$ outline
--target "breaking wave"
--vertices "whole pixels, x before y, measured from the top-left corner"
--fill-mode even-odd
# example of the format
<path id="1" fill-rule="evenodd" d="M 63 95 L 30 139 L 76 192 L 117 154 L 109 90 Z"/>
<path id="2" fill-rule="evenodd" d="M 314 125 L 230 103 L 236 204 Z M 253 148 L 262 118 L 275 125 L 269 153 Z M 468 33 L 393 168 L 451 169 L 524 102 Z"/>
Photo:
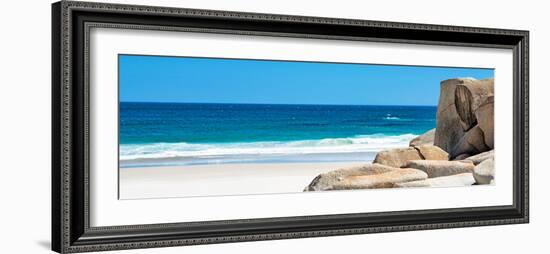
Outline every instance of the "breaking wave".
<path id="1" fill-rule="evenodd" d="M 342 138 L 330 138 L 311 140 L 287 141 L 250 142 L 230 143 L 187 143 L 183 142 L 177 143 L 124 144 L 120 145 L 120 160 L 154 159 L 171 158 L 182 158 L 224 156 L 253 155 L 275 155 L 298 154 L 320 154 L 343 153 L 370 152 L 375 152 L 383 149 L 407 146 L 410 140 L 417 136 L 413 134 L 394 135 L 394 136 L 379 134 L 372 135 L 360 135 L 352 137 Z"/>

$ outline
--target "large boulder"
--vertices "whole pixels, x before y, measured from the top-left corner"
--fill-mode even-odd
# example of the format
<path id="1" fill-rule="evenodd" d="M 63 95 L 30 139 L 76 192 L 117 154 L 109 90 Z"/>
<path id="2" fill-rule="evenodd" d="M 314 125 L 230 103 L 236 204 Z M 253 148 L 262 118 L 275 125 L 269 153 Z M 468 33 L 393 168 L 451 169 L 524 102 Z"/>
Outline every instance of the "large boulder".
<path id="1" fill-rule="evenodd" d="M 480 105 L 475 113 L 479 128 L 483 131 L 485 144 L 491 149 L 494 149 L 494 96 L 490 96 L 484 103 Z"/>
<path id="2" fill-rule="evenodd" d="M 396 168 L 402 167 L 410 160 L 421 160 L 423 159 L 419 153 L 415 148 L 411 147 L 405 148 L 399 148 L 381 151 L 377 154 L 373 162 L 373 163 L 377 163 L 393 167 L 398 167 Z"/>
<path id="3" fill-rule="evenodd" d="M 339 190 L 362 189 L 385 188 L 391 188 L 396 187 L 396 184 L 404 182 L 414 181 L 427 179 L 428 175 L 424 172 L 420 170 L 408 168 L 399 168 L 384 173 L 367 175 L 360 175 L 344 177 L 341 181 L 339 181 L 332 186 L 331 190 Z"/>
<path id="4" fill-rule="evenodd" d="M 453 161 L 458 161 L 466 159 L 467 158 L 472 156 L 469 154 L 460 154 L 453 158 Z"/>
<path id="5" fill-rule="evenodd" d="M 494 158 L 494 150 L 490 150 L 490 151 L 485 152 L 472 156 L 465 158 L 462 160 L 469 161 L 470 161 L 474 163 L 474 165 L 477 165 L 486 160 Z"/>
<path id="6" fill-rule="evenodd" d="M 494 180 L 495 170 L 494 163 L 494 159 L 492 158 L 488 158 L 490 159 L 485 160 L 478 165 L 474 167 L 473 175 L 477 184 L 489 184 Z"/>
<path id="7" fill-rule="evenodd" d="M 486 79 L 473 82 L 464 82 L 456 86 L 455 95 L 455 104 L 457 112 L 460 118 L 460 122 L 462 127 L 464 131 L 467 131 L 473 127 L 479 122 L 475 114 L 477 110 L 489 97 L 493 97 L 494 85 L 494 79 Z"/>
<path id="8" fill-rule="evenodd" d="M 462 137 L 449 154 L 450 158 L 454 158 L 459 155 L 464 154 L 478 154 L 491 149 L 485 144 L 484 138 L 484 134 L 480 127 L 476 125 L 462 136 Z"/>
<path id="9" fill-rule="evenodd" d="M 448 160 L 448 158 L 449 154 L 440 148 L 436 146 L 432 145 L 421 145 L 413 147 L 419 152 L 419 155 L 423 158 L 421 159 L 430 160 Z"/>
<path id="10" fill-rule="evenodd" d="M 414 146 L 427 145 L 432 145 L 434 144 L 435 128 L 434 128 L 419 136 L 415 138 L 410 141 L 409 146 L 414 147 Z"/>
<path id="11" fill-rule="evenodd" d="M 396 168 L 391 167 L 379 164 L 366 164 L 366 165 L 354 167 L 340 169 L 321 174 L 314 178 L 310 184 L 303 191 L 313 191 L 332 190 L 336 184 L 340 182 L 347 177 L 357 176 L 362 175 L 372 175 L 384 173 L 394 170 L 396 170 Z"/>
<path id="12" fill-rule="evenodd" d="M 449 152 L 459 140 L 462 136 L 464 132 L 461 126 L 459 117 L 455 105 L 455 100 L 454 96 L 457 85 L 466 82 L 471 82 L 471 79 L 451 79 L 440 82 L 440 93 L 436 116 L 436 130 L 434 134 L 434 145 L 441 147 L 445 151 Z"/>
<path id="13" fill-rule="evenodd" d="M 434 136 L 434 145 L 438 146 L 449 153 L 452 158 L 464 153 L 457 153 L 453 151 L 467 133 L 476 126 L 479 122 L 476 115 L 478 109 L 488 98 L 493 96 L 494 84 L 494 79 L 490 79 L 478 80 L 470 78 L 460 78 L 442 81 L 440 85 L 440 94 L 436 118 L 436 130 Z"/>
<path id="14" fill-rule="evenodd" d="M 471 162 L 461 161 L 454 161 L 432 160 L 412 160 L 407 163 L 405 167 L 410 168 L 418 169 L 426 172 L 429 178 L 439 177 L 453 175 L 464 173 L 472 173 L 475 165 Z"/>
<path id="15" fill-rule="evenodd" d="M 395 187 L 454 187 L 471 186 L 476 182 L 474 178 L 472 173 L 464 173 L 460 174 L 433 178 L 429 178 L 424 180 L 414 181 L 409 182 L 397 183 Z"/>

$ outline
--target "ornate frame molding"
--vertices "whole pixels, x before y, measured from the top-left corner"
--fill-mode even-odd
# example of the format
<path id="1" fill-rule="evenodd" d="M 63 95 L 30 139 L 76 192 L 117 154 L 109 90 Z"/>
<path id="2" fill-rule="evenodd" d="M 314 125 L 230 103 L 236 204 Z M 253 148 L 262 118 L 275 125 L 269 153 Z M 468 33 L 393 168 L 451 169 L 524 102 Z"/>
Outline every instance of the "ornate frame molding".
<path id="1" fill-rule="evenodd" d="M 63 1 L 52 4 L 52 250 L 66 253 L 233 242 L 387 232 L 523 223 L 529 222 L 529 117 L 528 78 L 529 66 L 528 31 L 359 20 L 235 12 L 99 3 Z M 454 45 L 476 47 L 514 49 L 514 206 L 483 207 L 355 214 L 310 216 L 185 223 L 100 227 L 89 227 L 88 158 L 88 104 L 88 78 L 89 30 L 93 27 L 242 34 L 250 35 L 373 41 L 436 45 Z M 206 233 L 213 229 L 219 230 L 214 233 Z"/>

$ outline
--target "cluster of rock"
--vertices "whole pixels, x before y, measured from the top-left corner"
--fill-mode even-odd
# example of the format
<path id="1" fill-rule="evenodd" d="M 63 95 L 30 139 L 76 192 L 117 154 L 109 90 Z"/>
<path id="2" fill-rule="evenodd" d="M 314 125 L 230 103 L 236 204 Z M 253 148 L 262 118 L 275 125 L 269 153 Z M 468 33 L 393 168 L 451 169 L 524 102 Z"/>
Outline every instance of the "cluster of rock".
<path id="1" fill-rule="evenodd" d="M 467 78 L 446 80 L 442 82 L 436 120 L 436 128 L 429 131 L 410 141 L 409 147 L 380 151 L 376 156 L 373 163 L 358 167 L 340 169 L 318 175 L 303 191 L 314 191 L 411 187 L 448 187 L 467 186 L 475 184 L 491 184 L 494 180 L 495 171 L 494 166 L 494 83 L 493 79 L 478 80 Z"/>

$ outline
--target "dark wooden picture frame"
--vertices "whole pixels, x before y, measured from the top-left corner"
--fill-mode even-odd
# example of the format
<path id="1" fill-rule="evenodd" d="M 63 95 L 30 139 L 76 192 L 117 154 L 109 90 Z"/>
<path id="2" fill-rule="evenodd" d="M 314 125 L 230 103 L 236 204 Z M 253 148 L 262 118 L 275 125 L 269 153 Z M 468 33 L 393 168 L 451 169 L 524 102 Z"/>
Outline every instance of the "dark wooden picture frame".
<path id="1" fill-rule="evenodd" d="M 217 11 L 96 3 L 61 1 L 53 4 L 52 9 L 52 250 L 63 253 L 172 246 L 245 241 L 251 241 L 416 230 L 523 223 L 529 222 L 529 199 L 528 170 L 529 166 L 528 105 L 528 74 L 529 68 L 528 31 L 357 20 Z M 88 91 L 88 47 L 87 34 L 90 28 L 99 26 L 132 29 L 186 31 L 308 38 L 404 43 L 410 44 L 441 45 L 512 49 L 514 57 L 513 146 L 513 206 L 500 206 L 347 214 L 200 222 L 104 227 L 90 227 L 89 222 L 90 198 L 89 194 Z"/>

